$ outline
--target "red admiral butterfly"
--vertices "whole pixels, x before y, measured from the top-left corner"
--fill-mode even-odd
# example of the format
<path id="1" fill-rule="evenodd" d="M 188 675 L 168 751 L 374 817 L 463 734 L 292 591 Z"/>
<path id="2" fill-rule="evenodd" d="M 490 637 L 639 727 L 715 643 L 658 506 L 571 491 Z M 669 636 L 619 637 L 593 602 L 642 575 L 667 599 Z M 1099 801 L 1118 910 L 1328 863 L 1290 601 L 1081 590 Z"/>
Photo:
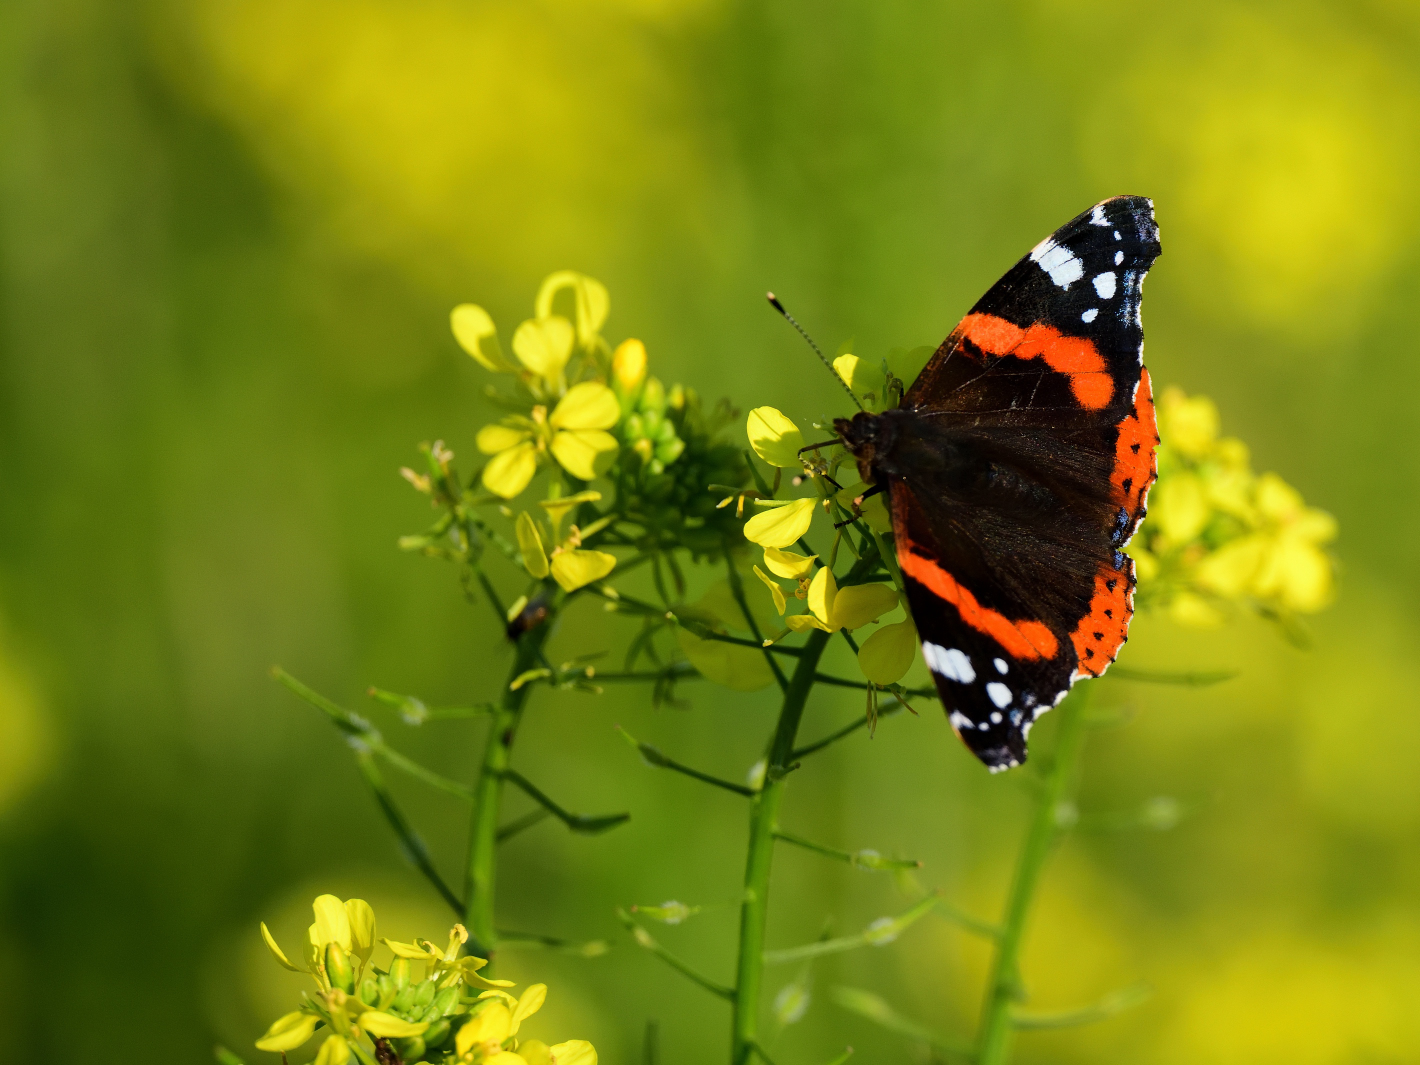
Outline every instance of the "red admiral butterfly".
<path id="1" fill-rule="evenodd" d="M 1147 491 L 1155 478 L 1156 419 L 1148 374 L 1142 364 L 1141 289 L 1145 274 L 1161 251 L 1150 199 L 1119 196 L 1096 205 L 1046 238 L 992 287 L 940 346 L 896 409 L 835 421 L 835 430 L 857 460 L 864 480 L 889 490 L 896 551 L 922 647 L 952 725 L 969 748 L 994 772 L 1025 761 L 1028 733 L 1037 716 L 1059 703 L 1077 679 L 1101 676 L 1125 642 L 1133 608 L 1134 562 L 1121 551 L 1145 516 Z"/>

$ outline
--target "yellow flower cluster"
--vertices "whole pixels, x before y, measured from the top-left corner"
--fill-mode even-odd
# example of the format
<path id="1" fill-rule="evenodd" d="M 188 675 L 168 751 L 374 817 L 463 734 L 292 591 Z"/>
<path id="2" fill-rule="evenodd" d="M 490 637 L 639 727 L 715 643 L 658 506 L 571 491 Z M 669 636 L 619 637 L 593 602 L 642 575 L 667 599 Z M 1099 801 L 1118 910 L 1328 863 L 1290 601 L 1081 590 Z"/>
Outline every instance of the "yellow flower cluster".
<path id="1" fill-rule="evenodd" d="M 532 404 L 527 414 L 512 414 L 479 431 L 476 442 L 479 451 L 490 458 L 482 473 L 482 485 L 499 498 L 512 499 L 526 489 L 542 463 L 584 482 L 593 480 L 609 466 L 620 446 L 610 431 L 622 416 L 617 394 L 605 383 L 610 353 L 600 331 L 610 309 L 606 288 L 590 277 L 564 270 L 545 279 L 535 301 L 535 316 L 519 324 L 511 340 L 516 363 L 504 356 L 491 315 L 478 305 L 464 304 L 453 309 L 450 322 L 456 339 L 469 355 L 492 372 L 514 375 L 524 387 Z M 574 295 L 576 323 L 553 312 L 554 299 L 565 288 Z"/>
<path id="2" fill-rule="evenodd" d="M 596 1065 L 598 1055 L 590 1043 L 577 1039 L 550 1046 L 537 1040 L 518 1041 L 521 1023 L 540 1009 L 548 992 L 545 984 L 533 984 L 519 998 L 509 994 L 510 981 L 485 979 L 477 974 L 488 963 L 483 959 L 458 955 L 468 936 L 462 926 L 455 926 L 444 949 L 425 939 L 410 943 L 382 940 L 394 956 L 386 970 L 369 965 L 375 942 L 375 916 L 365 901 L 322 895 L 313 902 L 315 921 L 309 928 L 304 967 L 291 963 L 263 922 L 260 932 L 279 964 L 291 971 L 309 973 L 318 985 L 317 995 L 306 998 L 301 1008 L 278 1019 L 255 1045 L 261 1050 L 284 1054 L 303 1045 L 322 1027 L 329 1031 L 315 1058 L 316 1065 L 347 1065 L 353 1058 L 364 1065 L 387 1059 L 378 1046 L 386 1040 L 405 1063 L 425 1061 L 456 1065 Z M 413 979 L 412 964 L 425 965 L 423 979 Z"/>
<path id="3" fill-rule="evenodd" d="M 1323 547 L 1337 535 L 1336 521 L 1327 513 L 1305 505 L 1299 493 L 1274 473 L 1254 474 L 1246 445 L 1236 438 L 1220 436 L 1220 417 L 1214 401 L 1170 388 L 1161 395 L 1157 405 L 1160 429 L 1159 478 L 1149 496 L 1149 515 L 1128 551 L 1137 562 L 1141 601 L 1161 607 L 1180 623 L 1202 628 L 1220 624 L 1230 603 L 1246 603 L 1268 616 L 1286 617 L 1319 611 L 1331 601 L 1335 587 L 1335 563 Z"/>
<path id="4" fill-rule="evenodd" d="M 777 470 L 789 469 L 818 490 L 818 495 L 785 500 L 759 498 L 752 501 L 762 511 L 749 519 L 744 526 L 745 537 L 763 549 L 763 568 L 756 565 L 753 572 L 768 589 L 771 599 L 786 628 L 775 638 L 811 629 L 854 632 L 903 605 L 901 588 L 882 582 L 838 588 L 831 565 L 818 564 L 818 555 L 801 555 L 786 549 L 801 542 L 818 513 L 841 515 L 844 520 L 861 515 L 886 558 L 888 549 L 879 536 L 891 527 L 881 495 L 861 499 L 870 486 L 861 482 L 839 490 L 830 483 L 831 475 L 848 456 L 840 449 L 827 468 L 803 461 L 804 434 L 792 420 L 774 407 L 759 407 L 749 413 L 746 430 L 751 446 L 758 457 Z M 911 665 L 917 649 L 917 634 L 910 618 L 874 631 L 859 649 L 859 667 L 870 681 L 881 686 L 897 683 Z M 840 355 L 834 364 L 857 391 L 864 375 L 853 355 Z M 803 612 L 788 614 L 788 596 L 779 579 L 796 582 L 790 593 L 807 605 Z M 886 375 L 879 373 L 869 384 L 882 390 Z M 844 534 L 835 530 L 834 554 Z"/>

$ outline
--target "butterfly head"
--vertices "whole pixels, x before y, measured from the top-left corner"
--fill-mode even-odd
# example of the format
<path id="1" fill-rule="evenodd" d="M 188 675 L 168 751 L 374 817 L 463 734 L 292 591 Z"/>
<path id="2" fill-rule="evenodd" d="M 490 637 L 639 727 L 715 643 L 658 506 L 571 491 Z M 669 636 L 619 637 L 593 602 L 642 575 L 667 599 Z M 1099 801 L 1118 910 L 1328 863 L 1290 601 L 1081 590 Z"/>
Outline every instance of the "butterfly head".
<path id="1" fill-rule="evenodd" d="M 834 429 L 845 447 L 858 461 L 859 472 L 863 480 L 870 483 L 877 483 L 876 464 L 877 457 L 890 451 L 896 432 L 892 419 L 867 412 L 860 412 L 851 419 L 835 419 Z"/>

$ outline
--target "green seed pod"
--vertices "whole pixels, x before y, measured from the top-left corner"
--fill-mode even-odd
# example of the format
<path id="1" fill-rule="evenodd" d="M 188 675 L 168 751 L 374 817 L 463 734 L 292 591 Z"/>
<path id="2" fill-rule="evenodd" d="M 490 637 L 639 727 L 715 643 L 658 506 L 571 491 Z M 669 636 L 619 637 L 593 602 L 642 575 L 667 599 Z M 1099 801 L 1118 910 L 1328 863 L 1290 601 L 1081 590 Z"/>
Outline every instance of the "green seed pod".
<path id="1" fill-rule="evenodd" d="M 332 987 L 350 993 L 354 987 L 354 974 L 347 954 L 337 943 L 327 943 L 324 960 L 327 977 Z"/>
<path id="2" fill-rule="evenodd" d="M 410 964 L 407 958 L 395 958 L 388 973 L 394 982 L 396 992 L 401 991 L 410 984 Z"/>

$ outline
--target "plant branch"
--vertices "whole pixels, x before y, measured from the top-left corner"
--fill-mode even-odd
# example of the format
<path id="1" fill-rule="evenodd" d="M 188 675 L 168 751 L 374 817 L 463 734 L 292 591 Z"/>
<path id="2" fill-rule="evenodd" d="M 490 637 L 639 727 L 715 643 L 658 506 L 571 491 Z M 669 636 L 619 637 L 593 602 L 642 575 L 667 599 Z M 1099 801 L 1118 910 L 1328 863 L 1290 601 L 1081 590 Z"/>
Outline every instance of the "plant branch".
<path id="1" fill-rule="evenodd" d="M 1157 671 L 1132 669 L 1116 665 L 1111 667 L 1105 675 L 1114 679 L 1145 683 L 1191 687 L 1203 687 L 1215 685 L 1235 678 L 1240 674 L 1234 670 L 1174 671 Z"/>
<path id="2" fill-rule="evenodd" d="M 550 816 L 550 812 L 544 807 L 539 807 L 499 828 L 496 834 L 496 842 L 502 843 Z"/>
<path id="3" fill-rule="evenodd" d="M 734 990 L 719 984 L 702 975 L 668 951 L 623 909 L 618 907 L 617 915 L 623 924 L 632 934 L 638 945 L 654 954 L 673 968 L 704 989 L 721 998 L 732 1000 L 736 997 Z"/>
<path id="4" fill-rule="evenodd" d="M 774 965 L 806 960 L 868 946 L 882 946 L 893 941 L 908 927 L 932 910 L 941 901 L 935 893 L 921 900 L 910 909 L 897 917 L 878 919 L 862 932 L 852 936 L 821 940 L 797 947 L 765 952 L 764 959 L 766 964 Z"/>
<path id="5" fill-rule="evenodd" d="M 1147 986 L 1140 984 L 1118 990 L 1105 996 L 1095 1004 L 1073 1010 L 1044 1012 L 1031 1012 L 1013 1011 L 1011 1018 L 1012 1026 L 1019 1030 L 1043 1030 L 1088 1025 L 1108 1018 L 1133 1007 L 1148 999 L 1151 993 Z"/>
<path id="6" fill-rule="evenodd" d="M 763 635 L 746 599 L 742 580 L 729 549 L 728 538 L 725 543 L 725 559 L 730 590 L 755 641 L 761 645 L 765 659 L 781 691 L 787 690 L 788 682 L 770 647 L 764 646 Z"/>
<path id="7" fill-rule="evenodd" d="M 448 886 L 436 869 L 427 847 L 394 800 L 385 784 L 371 751 L 367 749 L 356 749 L 357 766 L 375 796 L 376 800 L 408 857 L 457 914 L 463 911 L 462 902 Z"/>
<path id="8" fill-rule="evenodd" d="M 579 815 L 567 811 L 515 770 L 509 768 L 503 771 L 504 779 L 512 783 L 563 823 L 572 831 L 582 834 L 597 834 L 608 830 L 628 821 L 631 815 L 627 813 L 603 815 Z"/>
<path id="9" fill-rule="evenodd" d="M 792 757 L 796 760 L 819 751 L 863 728 L 867 727 L 869 723 L 867 717 L 860 717 L 848 725 L 819 740 L 797 749 L 793 753 Z M 900 703 L 880 709 L 878 716 L 879 720 L 902 711 L 905 705 Z"/>
<path id="10" fill-rule="evenodd" d="M 643 760 L 650 766 L 672 770 L 707 784 L 747 797 L 752 797 L 757 793 L 751 788 L 707 774 L 677 762 L 664 755 L 658 748 L 635 739 L 625 729 L 618 725 L 616 729 L 640 754 Z"/>
<path id="11" fill-rule="evenodd" d="M 1079 689 L 1062 704 L 1053 763 L 1049 770 L 1019 856 L 1006 907 L 985 1000 L 977 1050 L 977 1065 L 1003 1065 L 1007 1060 L 1013 1024 L 1013 1005 L 1019 994 L 1019 958 L 1030 910 L 1045 863 L 1062 829 L 1062 813 L 1072 792 L 1085 733 L 1085 705 L 1089 689 Z"/>
<path id="12" fill-rule="evenodd" d="M 775 838 L 832 859 L 846 862 L 856 867 L 871 870 L 890 870 L 920 868 L 923 863 L 918 860 L 904 860 L 888 859 L 871 850 L 861 850 L 853 853 L 823 846 L 801 837 L 781 830 L 774 833 Z"/>
<path id="13" fill-rule="evenodd" d="M 966 1061 L 973 1059 L 974 1049 L 968 1042 L 947 1036 L 900 1015 L 881 997 L 865 990 L 841 986 L 833 989 L 831 998 L 841 1007 L 873 1021 L 889 1031 L 928 1046 L 946 1055 Z"/>

